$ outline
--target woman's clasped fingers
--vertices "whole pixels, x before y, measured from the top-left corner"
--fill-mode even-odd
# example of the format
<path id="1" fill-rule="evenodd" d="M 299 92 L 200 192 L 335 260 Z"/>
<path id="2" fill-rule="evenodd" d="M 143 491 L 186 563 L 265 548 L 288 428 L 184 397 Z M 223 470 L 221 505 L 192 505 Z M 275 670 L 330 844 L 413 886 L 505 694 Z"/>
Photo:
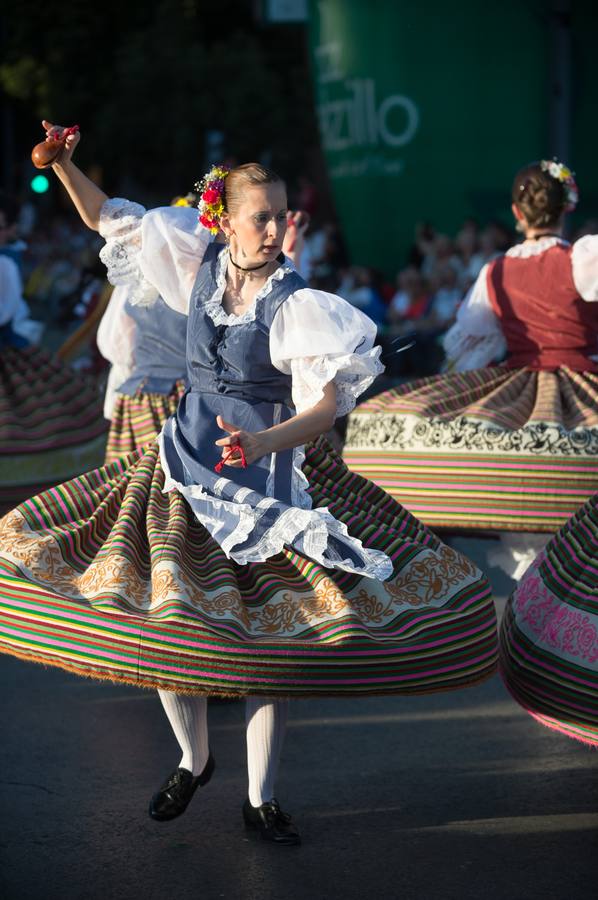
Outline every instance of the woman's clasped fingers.
<path id="1" fill-rule="evenodd" d="M 78 130 L 67 134 L 66 139 L 57 159 L 61 162 L 65 162 L 71 158 L 76 147 L 80 140 L 80 134 Z M 46 141 L 57 140 L 62 138 L 67 130 L 64 126 L 55 125 L 51 122 L 47 120 L 42 120 L 42 125 L 46 132 Z"/>
<path id="2" fill-rule="evenodd" d="M 59 138 L 62 134 L 65 129 L 63 126 L 55 125 L 47 120 L 42 120 L 42 125 L 46 133 L 46 139 Z"/>
<path id="3" fill-rule="evenodd" d="M 232 434 L 238 434 L 242 431 L 237 426 L 228 422 L 223 419 L 222 415 L 218 415 L 216 419 L 219 428 Z"/>
<path id="4" fill-rule="evenodd" d="M 242 465 L 242 459 L 240 451 L 235 451 L 234 448 L 243 446 L 243 441 L 244 433 L 233 424 L 225 421 L 222 416 L 218 415 L 217 420 L 218 427 L 225 431 L 230 432 L 226 436 L 215 441 L 215 445 L 222 448 L 221 456 L 226 465 L 238 467 Z"/>

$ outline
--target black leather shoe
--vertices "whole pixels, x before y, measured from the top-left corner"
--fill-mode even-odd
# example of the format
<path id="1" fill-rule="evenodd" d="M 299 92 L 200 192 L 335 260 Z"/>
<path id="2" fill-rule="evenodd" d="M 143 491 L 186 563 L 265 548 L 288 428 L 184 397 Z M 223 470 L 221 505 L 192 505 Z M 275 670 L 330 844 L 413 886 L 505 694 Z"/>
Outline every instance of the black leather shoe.
<path id="1" fill-rule="evenodd" d="M 177 768 L 168 778 L 157 793 L 153 795 L 149 807 L 149 814 L 152 819 L 160 821 L 167 821 L 175 818 L 184 812 L 198 787 L 208 783 L 215 769 L 215 760 L 210 752 L 207 763 L 200 775 L 194 777 L 189 770 L 182 768 Z"/>
<path id="2" fill-rule="evenodd" d="M 291 845 L 297 845 L 301 843 L 301 838 L 289 815 L 281 811 L 278 801 L 274 799 L 256 808 L 252 806 L 247 799 L 244 804 L 242 812 L 246 828 L 258 832 L 261 838 L 278 844 Z"/>

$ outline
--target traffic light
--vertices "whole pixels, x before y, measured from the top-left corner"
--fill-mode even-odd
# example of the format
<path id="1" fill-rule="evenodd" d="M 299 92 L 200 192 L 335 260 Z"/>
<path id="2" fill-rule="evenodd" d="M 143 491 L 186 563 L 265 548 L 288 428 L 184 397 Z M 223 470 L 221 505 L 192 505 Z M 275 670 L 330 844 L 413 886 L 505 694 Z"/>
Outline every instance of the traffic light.
<path id="1" fill-rule="evenodd" d="M 45 175 L 41 174 L 37 174 L 32 178 L 30 182 L 30 186 L 33 192 L 37 194 L 45 194 L 49 190 L 50 184 L 49 180 Z"/>

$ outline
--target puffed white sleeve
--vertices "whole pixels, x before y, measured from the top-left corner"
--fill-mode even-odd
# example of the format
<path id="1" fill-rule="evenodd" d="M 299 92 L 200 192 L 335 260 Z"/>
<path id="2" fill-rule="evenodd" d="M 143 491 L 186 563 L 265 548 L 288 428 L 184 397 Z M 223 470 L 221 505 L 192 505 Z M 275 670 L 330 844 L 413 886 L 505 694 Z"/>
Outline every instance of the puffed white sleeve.
<path id="1" fill-rule="evenodd" d="M 135 361 L 135 347 L 137 336 L 137 326 L 124 307 L 130 291 L 127 287 L 121 285 L 115 287 L 99 326 L 96 339 L 98 348 L 101 354 L 111 365 L 106 388 L 104 403 L 104 416 L 108 419 L 112 418 L 118 389 L 133 373 Z"/>
<path id="2" fill-rule="evenodd" d="M 197 210 L 185 207 L 169 207 L 156 209 L 146 212 L 141 205 L 115 197 L 105 202 L 101 210 L 99 230 L 106 243 L 100 252 L 100 257 L 108 269 L 108 277 L 113 285 L 126 285 L 130 288 L 129 299 L 132 304 L 150 305 L 161 295 L 167 304 L 179 312 L 187 314 L 190 296 L 200 263 L 211 239 L 211 233 L 198 222 Z"/>
<path id="3" fill-rule="evenodd" d="M 379 357 L 382 349 L 373 345 L 376 337 L 376 324 L 360 311 L 338 296 L 317 290 L 301 289 L 290 296 L 277 310 L 270 331 L 270 352 L 273 365 L 281 371 L 292 376 L 292 398 L 298 414 L 312 407 L 324 396 L 324 387 L 331 382 L 335 382 L 337 401 L 336 417 L 348 414 L 354 407 L 357 399 L 384 369 Z"/>
<path id="4" fill-rule="evenodd" d="M 577 240 L 573 245 L 571 253 L 572 273 L 575 286 L 581 297 L 588 302 L 598 302 L 598 235 L 586 235 Z"/>
<path id="5" fill-rule="evenodd" d="M 448 361 L 448 369 L 455 371 L 464 371 L 483 367 L 502 358 L 506 351 L 506 344 L 499 320 L 492 308 L 488 291 L 488 278 L 489 266 L 487 263 L 481 270 L 477 279 L 469 291 L 458 309 L 455 323 L 446 333 L 443 342 Z"/>

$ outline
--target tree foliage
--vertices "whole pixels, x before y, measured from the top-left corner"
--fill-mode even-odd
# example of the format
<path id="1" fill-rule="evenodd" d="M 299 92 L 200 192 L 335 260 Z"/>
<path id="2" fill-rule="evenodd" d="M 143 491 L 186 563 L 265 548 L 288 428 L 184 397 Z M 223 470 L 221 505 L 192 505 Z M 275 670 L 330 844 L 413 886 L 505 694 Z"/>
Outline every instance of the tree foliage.
<path id="1" fill-rule="evenodd" d="M 5 15 L 0 85 L 14 108 L 19 110 L 18 143 L 36 140 L 38 119 L 43 117 L 65 124 L 80 123 L 83 135 L 79 157 L 84 164 L 101 164 L 109 190 L 128 183 L 151 200 L 188 189 L 202 173 L 206 131 L 213 130 L 224 132 L 226 150 L 238 159 L 265 158 L 287 171 L 302 170 L 304 147 L 317 140 L 302 53 L 302 35 L 296 28 L 261 30 L 253 20 L 251 3 L 222 0 L 216 5 L 196 0 L 159 0 L 155 3 L 73 0 L 67 5 L 50 1 L 42 6 L 35 0 L 18 0 Z"/>

